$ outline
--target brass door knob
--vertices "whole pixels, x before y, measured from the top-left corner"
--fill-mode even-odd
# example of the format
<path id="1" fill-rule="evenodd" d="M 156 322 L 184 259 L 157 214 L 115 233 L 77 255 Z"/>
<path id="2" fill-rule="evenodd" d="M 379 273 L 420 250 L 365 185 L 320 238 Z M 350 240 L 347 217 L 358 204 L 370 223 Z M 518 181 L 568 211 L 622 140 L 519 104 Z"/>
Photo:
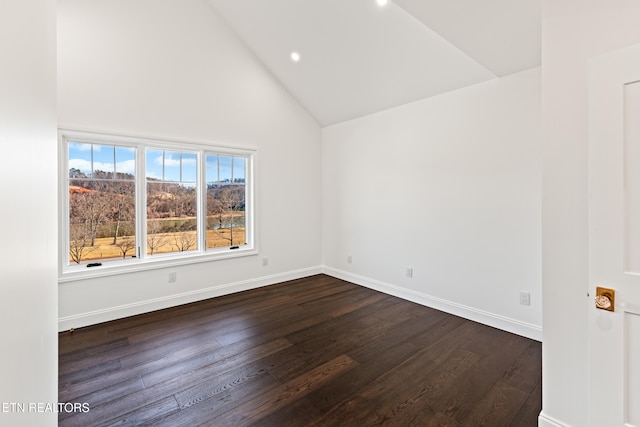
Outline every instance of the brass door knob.
<path id="1" fill-rule="evenodd" d="M 595 299 L 596 307 L 600 309 L 609 309 L 611 306 L 611 300 L 605 295 L 600 295 L 595 297 Z"/>
<path id="2" fill-rule="evenodd" d="M 615 290 L 599 287 L 597 287 L 596 290 L 595 304 L 596 308 L 609 311 L 614 311 L 615 294 Z"/>

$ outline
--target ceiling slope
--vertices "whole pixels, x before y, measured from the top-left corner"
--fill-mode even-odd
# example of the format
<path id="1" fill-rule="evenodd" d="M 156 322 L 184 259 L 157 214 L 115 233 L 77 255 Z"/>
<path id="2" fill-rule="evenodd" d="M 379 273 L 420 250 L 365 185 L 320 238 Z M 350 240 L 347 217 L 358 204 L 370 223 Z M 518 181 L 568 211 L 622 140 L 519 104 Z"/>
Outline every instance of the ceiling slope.
<path id="1" fill-rule="evenodd" d="M 500 77 L 541 65 L 541 0 L 519 0 L 394 0 L 397 4 L 484 66 Z"/>
<path id="2" fill-rule="evenodd" d="M 520 42 L 511 38 L 512 26 L 522 29 L 522 39 L 539 37 L 539 9 L 537 17 L 530 17 L 530 2 L 539 4 L 539 0 L 446 0 L 396 0 L 381 8 L 375 0 L 208 0 L 263 63 L 322 126 L 327 126 L 467 86 L 510 73 L 539 65 L 539 49 L 526 45 L 527 54 L 516 55 Z M 510 23 L 515 18 L 526 21 L 537 19 L 538 34 L 521 23 Z M 295 63 L 289 58 L 292 51 L 300 52 L 301 60 Z M 512 3 L 527 3 L 520 8 L 508 5 Z M 475 3 L 489 4 L 489 8 L 481 9 Z"/>

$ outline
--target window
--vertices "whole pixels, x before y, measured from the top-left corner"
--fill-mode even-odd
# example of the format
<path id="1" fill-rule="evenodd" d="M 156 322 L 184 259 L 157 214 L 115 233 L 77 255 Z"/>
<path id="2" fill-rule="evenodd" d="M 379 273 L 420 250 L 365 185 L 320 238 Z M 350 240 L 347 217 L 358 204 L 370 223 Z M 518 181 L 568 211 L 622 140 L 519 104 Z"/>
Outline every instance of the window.
<path id="1" fill-rule="evenodd" d="M 256 253 L 254 240 L 252 172 L 255 150 L 150 140 L 67 131 L 60 131 L 61 155 L 61 276 L 76 277 L 179 263 L 202 261 Z"/>
<path id="2" fill-rule="evenodd" d="M 152 255 L 176 251 L 180 252 L 197 251 L 198 247 L 198 214 L 197 153 L 193 152 L 174 151 L 153 149 L 146 149 L 146 204 L 147 254 Z"/>
<path id="3" fill-rule="evenodd" d="M 101 260 L 124 257 L 136 248 L 135 217 L 135 150 L 131 147 L 89 143 L 71 142 L 68 145 L 68 220 L 69 262 L 78 264 L 90 260 Z"/>
<path id="4" fill-rule="evenodd" d="M 246 167 L 246 158 L 226 155 L 208 154 L 206 158 L 207 208 L 207 248 L 211 248 L 228 246 L 233 247 L 246 244 L 246 219 L 245 215 L 246 209 L 245 189 L 246 185 L 245 173 Z"/>

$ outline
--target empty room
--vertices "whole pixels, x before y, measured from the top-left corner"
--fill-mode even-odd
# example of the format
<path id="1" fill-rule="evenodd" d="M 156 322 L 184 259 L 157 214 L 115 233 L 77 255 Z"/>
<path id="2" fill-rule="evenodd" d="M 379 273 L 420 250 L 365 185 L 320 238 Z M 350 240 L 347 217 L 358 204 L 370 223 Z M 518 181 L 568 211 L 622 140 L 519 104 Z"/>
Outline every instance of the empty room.
<path id="1" fill-rule="evenodd" d="M 520 1 L 324 0 L 6 0 L 1 4 L 0 140 L 7 153 L 0 183 L 5 194 L 2 317 L 4 328 L 0 424 L 16 426 L 198 425 L 327 426 L 640 426 L 640 231 L 640 163 L 640 127 L 633 118 L 640 112 L 640 6 L 632 1 L 524 0 Z"/>

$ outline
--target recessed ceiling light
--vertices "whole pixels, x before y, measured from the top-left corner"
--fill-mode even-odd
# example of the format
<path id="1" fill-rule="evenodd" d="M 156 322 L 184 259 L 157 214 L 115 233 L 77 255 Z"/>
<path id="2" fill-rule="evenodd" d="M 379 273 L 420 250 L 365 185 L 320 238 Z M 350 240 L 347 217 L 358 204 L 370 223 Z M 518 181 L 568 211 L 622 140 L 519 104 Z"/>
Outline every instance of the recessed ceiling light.
<path id="1" fill-rule="evenodd" d="M 377 2 L 379 6 L 383 6 L 387 5 L 388 1 L 389 0 L 377 0 Z"/>
<path id="2" fill-rule="evenodd" d="M 299 62 L 301 58 L 300 54 L 298 52 L 294 51 L 295 52 L 292 52 L 290 56 L 292 61 L 297 62 Z"/>

